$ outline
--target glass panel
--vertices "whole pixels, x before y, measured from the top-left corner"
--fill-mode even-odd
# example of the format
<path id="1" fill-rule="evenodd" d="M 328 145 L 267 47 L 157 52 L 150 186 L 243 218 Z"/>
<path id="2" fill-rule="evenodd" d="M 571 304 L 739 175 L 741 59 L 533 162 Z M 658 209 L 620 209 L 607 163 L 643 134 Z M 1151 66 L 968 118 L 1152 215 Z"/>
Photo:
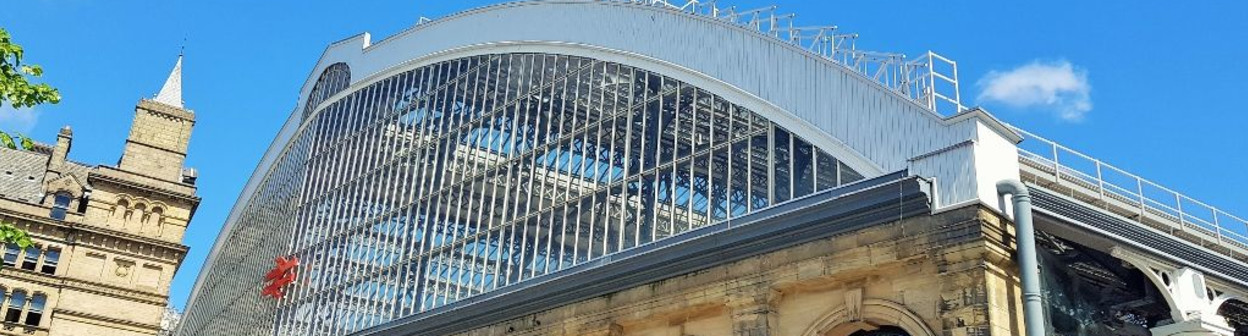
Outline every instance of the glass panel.
<path id="1" fill-rule="evenodd" d="M 824 190 L 838 186 L 838 169 L 837 171 L 838 162 L 829 155 L 821 151 L 817 151 L 815 172 L 817 190 Z"/>
<path id="2" fill-rule="evenodd" d="M 21 251 L 21 249 L 17 244 L 9 243 L 5 245 L 5 252 L 3 262 L 5 267 L 15 267 Z"/>
<path id="3" fill-rule="evenodd" d="M 40 324 L 43 312 L 46 302 L 46 296 L 42 294 L 36 294 L 32 297 L 30 307 L 26 315 L 25 324 L 28 325 L 36 326 Z"/>
<path id="4" fill-rule="evenodd" d="M 41 253 L 40 249 L 34 246 L 31 246 L 25 249 L 25 253 L 21 267 L 22 269 L 34 271 L 35 270 Z"/>
<path id="5" fill-rule="evenodd" d="M 58 265 L 60 252 L 59 250 L 48 250 L 45 254 L 43 266 L 42 266 L 40 271 L 47 274 L 55 274 L 56 269 Z"/>
<path id="6" fill-rule="evenodd" d="M 815 161 L 813 145 L 799 138 L 793 137 L 793 155 L 792 159 L 793 167 L 793 175 L 794 197 L 800 197 L 813 193 L 816 187 L 814 173 L 815 175 L 814 161 Z"/>
<path id="7" fill-rule="evenodd" d="M 54 203 L 50 213 L 50 217 L 57 220 L 65 220 L 69 205 L 72 200 L 72 195 L 62 192 L 54 195 Z"/>
<path id="8" fill-rule="evenodd" d="M 863 179 L 865 177 L 846 165 L 842 162 L 839 162 L 841 183 L 846 184 L 856 182 Z"/>
<path id="9" fill-rule="evenodd" d="M 773 137 L 772 152 L 772 173 L 774 188 L 773 199 L 775 203 L 783 202 L 791 199 L 792 195 L 793 170 L 792 149 L 789 133 L 779 128 L 775 128 Z"/>
<path id="10" fill-rule="evenodd" d="M 21 313 L 26 303 L 26 292 L 19 290 L 12 292 L 9 301 L 9 305 L 6 311 L 4 321 L 11 323 L 19 323 Z"/>
<path id="11" fill-rule="evenodd" d="M 282 335 L 344 335 L 397 318 L 418 313 L 700 227 L 763 210 L 772 205 L 863 178 L 831 156 L 761 116 L 711 92 L 653 72 L 609 62 L 551 54 L 517 53 L 473 56 L 407 70 L 369 84 L 350 87 L 350 72 L 345 65 L 326 68 L 305 103 L 306 124 L 265 174 L 223 244 L 216 264 L 209 265 L 202 288 L 215 288 L 212 299 L 197 300 L 184 327 L 187 334 L 206 334 L 216 322 L 266 332 L 275 326 Z M 260 286 L 259 280 L 236 277 L 231 269 L 271 269 L 274 256 L 298 256 L 307 285 L 297 286 L 274 308 L 248 291 Z M 60 251 L 48 251 L 41 272 L 55 273 Z M 22 249 L 6 245 L 4 264 L 16 266 Z"/>

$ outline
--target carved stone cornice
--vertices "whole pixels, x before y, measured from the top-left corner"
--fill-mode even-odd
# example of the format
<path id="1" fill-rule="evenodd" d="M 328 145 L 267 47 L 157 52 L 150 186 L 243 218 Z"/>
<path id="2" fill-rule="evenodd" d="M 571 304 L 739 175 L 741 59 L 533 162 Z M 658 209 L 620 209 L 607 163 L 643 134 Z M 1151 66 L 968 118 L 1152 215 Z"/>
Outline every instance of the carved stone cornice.
<path id="1" fill-rule="evenodd" d="M 150 334 L 155 334 L 160 330 L 160 326 L 156 324 L 151 324 L 122 319 L 77 311 L 58 308 L 53 310 L 58 318 L 72 317 L 74 318 L 110 324 L 114 327 L 119 326 L 127 327 L 133 330 Z"/>
<path id="2" fill-rule="evenodd" d="M 64 279 L 51 275 L 39 272 L 26 270 L 14 267 L 5 266 L 0 269 L 0 278 L 11 279 L 26 283 L 32 283 L 53 288 L 62 288 L 65 284 Z"/>
<path id="3" fill-rule="evenodd" d="M 578 329 L 578 335 L 585 336 L 619 336 L 623 335 L 623 329 L 619 324 L 608 322 L 601 322 L 582 326 Z"/>
<path id="4" fill-rule="evenodd" d="M 121 170 L 115 167 L 100 165 L 88 175 L 88 183 L 94 185 L 101 182 L 112 184 L 150 193 L 162 195 L 171 198 L 187 202 L 195 206 L 200 202 L 201 198 L 195 195 L 196 187 L 149 176 Z M 146 181 L 136 181 L 135 178 Z"/>
<path id="5" fill-rule="evenodd" d="M 49 331 L 47 328 L 16 323 L 0 322 L 0 335 L 11 335 L 34 336 L 48 335 Z"/>
<path id="6" fill-rule="evenodd" d="M 166 116 L 185 120 L 187 121 L 194 122 L 195 116 L 193 111 L 187 109 L 169 105 L 148 99 L 142 99 L 135 107 L 151 112 L 167 115 Z"/>
<path id="7" fill-rule="evenodd" d="M 63 282 L 64 284 L 63 290 L 78 290 L 100 295 L 145 303 L 150 304 L 164 306 L 168 301 L 168 296 L 139 290 L 126 288 L 109 284 L 73 278 L 64 278 Z"/>
<path id="8" fill-rule="evenodd" d="M 35 238 L 66 245 L 85 245 L 95 247 L 102 250 L 124 254 L 140 258 L 154 258 L 179 263 L 183 260 L 189 250 L 188 246 L 101 227 L 82 223 L 78 221 L 58 221 L 45 217 L 37 216 L 24 212 L 17 212 L 0 205 L 0 221 L 8 217 L 14 219 L 18 227 L 27 231 Z M 137 250 L 121 249 L 116 246 L 110 246 L 109 241 L 124 242 L 130 244 L 137 244 Z M 59 231 L 63 232 L 63 237 L 52 236 L 49 231 Z M 13 220 L 4 220 L 8 223 Z"/>
<path id="9" fill-rule="evenodd" d="M 128 233 L 86 225 L 78 224 L 70 227 L 73 231 L 67 233 L 66 245 L 86 245 L 112 252 L 129 255 L 134 257 L 155 258 L 178 263 L 182 261 L 189 250 L 188 246 L 140 236 Z M 120 248 L 123 244 L 128 248 Z"/>

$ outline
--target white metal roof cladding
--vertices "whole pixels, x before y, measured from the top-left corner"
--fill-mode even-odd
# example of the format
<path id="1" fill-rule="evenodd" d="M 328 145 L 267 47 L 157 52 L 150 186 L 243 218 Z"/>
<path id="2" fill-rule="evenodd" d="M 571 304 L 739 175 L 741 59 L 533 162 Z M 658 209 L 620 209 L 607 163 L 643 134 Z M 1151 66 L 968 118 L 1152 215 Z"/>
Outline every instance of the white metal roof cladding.
<path id="1" fill-rule="evenodd" d="M 842 159 L 866 175 L 909 166 L 914 174 L 937 178 L 940 204 L 949 205 L 963 202 L 993 199 L 992 183 L 1002 178 L 1017 177 L 1017 165 L 1012 147 L 1020 138 L 982 110 L 971 110 L 946 119 L 833 61 L 750 28 L 662 7 L 616 2 L 582 1 L 529 1 L 488 6 L 425 22 L 373 46 L 368 32 L 332 43 L 324 52 L 305 83 L 293 113 L 274 140 L 239 197 L 221 232 L 228 232 L 238 216 L 302 122 L 301 114 L 315 83 L 327 67 L 340 63 L 350 66 L 350 77 L 357 85 L 380 78 L 383 71 L 396 72 L 469 48 L 501 50 L 505 47 L 541 50 L 558 44 L 574 55 L 610 56 L 624 64 L 642 64 L 675 72 L 671 75 L 691 83 L 718 82 L 721 96 L 742 98 L 735 102 L 750 107 L 831 152 L 858 152 Z M 992 166 L 987 160 L 971 161 L 974 151 L 990 151 L 965 145 L 978 141 L 1004 162 L 979 176 L 969 174 L 975 165 Z"/>
<path id="2" fill-rule="evenodd" d="M 661 72 L 707 89 L 761 113 L 844 159 L 851 166 L 869 175 L 910 168 L 918 175 L 939 177 L 940 203 L 945 205 L 979 199 L 995 205 L 995 191 L 977 186 L 976 180 L 1017 177 L 1017 165 L 992 170 L 991 177 L 973 174 L 990 172 L 958 166 L 974 161 L 965 159 L 971 151 L 992 151 L 1003 162 L 1016 162 L 1012 144 L 1021 138 L 981 110 L 954 117 L 941 116 L 870 78 L 822 56 L 749 27 L 665 7 L 621 2 L 591 1 L 527 1 L 482 7 L 425 23 L 374 44 L 367 33 L 330 45 L 302 91 L 306 95 L 322 69 L 340 61 L 350 66 L 353 85 L 361 85 L 432 61 L 501 51 L 549 51 L 613 61 Z M 983 146 L 957 146 L 970 140 Z M 943 177 L 952 172 L 972 173 Z"/>
<path id="3" fill-rule="evenodd" d="M 925 61 L 913 62 L 895 54 L 848 52 L 838 46 L 857 35 L 839 35 L 833 27 L 792 28 L 791 17 L 761 14 L 774 8 L 739 12 L 695 5 L 672 6 L 663 1 L 558 1 L 506 3 L 470 10 L 437 20 L 421 19 L 416 26 L 374 44 L 367 33 L 330 44 L 302 88 L 299 101 L 240 196 L 207 263 L 212 268 L 220 258 L 233 262 L 247 257 L 236 252 L 220 256 L 226 236 L 236 234 L 236 222 L 276 220 L 243 216 L 249 209 L 266 207 L 265 199 L 299 197 L 296 178 L 306 167 L 288 156 L 317 155 L 304 131 L 343 110 L 343 103 L 384 81 L 406 80 L 409 86 L 414 74 L 448 62 L 476 59 L 488 64 L 508 55 L 541 55 L 562 59 L 586 59 L 620 69 L 656 75 L 698 89 L 696 96 L 711 96 L 766 120 L 772 141 L 777 133 L 821 150 L 815 157 L 834 157 L 837 165 L 870 178 L 901 170 L 934 181 L 933 209 L 977 202 L 997 206 L 996 181 L 1019 178 L 1021 171 L 1033 175 L 1052 174 L 1055 181 L 1066 181 L 1137 207 L 1140 214 L 1151 214 L 1204 234 L 1233 247 L 1248 251 L 1248 232 L 1226 231 L 1226 221 L 1245 221 L 1163 188 L 1179 204 L 1172 205 L 1150 198 L 1143 189 L 1152 183 L 1128 174 L 1138 190 L 1112 185 L 1101 173 L 1117 169 L 1094 160 L 1095 173 L 1081 172 L 1058 163 L 1059 144 L 1038 152 L 1017 146 L 1021 135 L 980 109 L 965 110 L 957 100 L 956 71 L 950 76 L 933 71 L 933 62 L 952 62 L 929 53 Z M 272 239 L 249 224 L 240 226 L 249 243 L 263 245 Z M 934 112 L 940 99 L 954 106 L 949 116 Z M 190 306 L 195 306 L 205 281 L 202 273 L 194 289 Z M 954 92 L 936 92 L 936 80 L 952 81 Z M 1212 211 L 1209 219 L 1183 209 L 1185 204 Z M 215 306 L 222 305 L 221 298 L 207 298 Z M 230 271 L 247 271 L 234 263 Z M 279 220 L 291 227 L 292 218 Z M 871 60 L 887 63 L 872 67 Z M 255 279 L 239 279 L 243 285 Z"/>
<path id="4" fill-rule="evenodd" d="M 661 74 L 705 91 L 752 111 L 840 160 L 850 168 L 871 177 L 908 168 L 911 174 L 934 179 L 936 186 L 936 206 L 948 206 L 972 201 L 996 205 L 993 183 L 1001 179 L 1018 177 L 1017 134 L 979 109 L 944 117 L 901 93 L 823 55 L 734 23 L 663 7 L 617 2 L 581 1 L 535 1 L 488 6 L 422 24 L 374 45 L 367 34 L 334 43 L 326 50 L 302 91 L 298 105 L 257 168 L 222 230 L 222 237 L 231 232 L 271 171 L 279 168 L 279 158 L 296 146 L 291 140 L 311 119 L 323 112 L 323 108 L 373 83 L 404 72 L 445 61 L 485 55 L 535 53 L 583 57 Z M 307 108 L 316 81 L 332 64 L 349 73 L 350 87 Z M 193 292 L 191 306 L 195 305 L 204 284 L 202 275 Z M 219 239 L 207 263 L 215 265 L 223 239 Z"/>

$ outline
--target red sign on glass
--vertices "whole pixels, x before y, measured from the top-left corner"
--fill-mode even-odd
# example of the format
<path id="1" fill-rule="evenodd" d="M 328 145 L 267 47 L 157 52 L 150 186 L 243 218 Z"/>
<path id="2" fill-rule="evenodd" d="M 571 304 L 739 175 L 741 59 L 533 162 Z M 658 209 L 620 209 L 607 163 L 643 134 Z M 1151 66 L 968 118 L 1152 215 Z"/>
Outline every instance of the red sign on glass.
<path id="1" fill-rule="evenodd" d="M 266 284 L 261 293 L 264 296 L 269 296 L 275 299 L 281 299 L 284 295 L 282 288 L 294 282 L 296 278 L 295 268 L 299 265 L 299 258 L 292 256 L 290 257 L 279 257 L 275 259 L 276 266 L 264 276 L 264 280 Z"/>

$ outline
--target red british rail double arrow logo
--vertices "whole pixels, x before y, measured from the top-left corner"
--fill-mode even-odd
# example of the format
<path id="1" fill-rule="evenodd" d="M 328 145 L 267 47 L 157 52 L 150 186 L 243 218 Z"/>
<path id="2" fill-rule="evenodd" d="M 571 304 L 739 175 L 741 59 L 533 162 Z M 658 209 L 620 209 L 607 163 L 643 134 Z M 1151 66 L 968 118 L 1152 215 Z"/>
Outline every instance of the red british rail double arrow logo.
<path id="1" fill-rule="evenodd" d="M 261 293 L 264 296 L 269 296 L 275 299 L 281 299 L 284 295 L 283 288 L 296 280 L 296 274 L 295 269 L 299 264 L 299 258 L 292 256 L 290 257 L 277 257 L 275 260 L 276 266 L 265 275 L 264 280 L 266 284 Z"/>

